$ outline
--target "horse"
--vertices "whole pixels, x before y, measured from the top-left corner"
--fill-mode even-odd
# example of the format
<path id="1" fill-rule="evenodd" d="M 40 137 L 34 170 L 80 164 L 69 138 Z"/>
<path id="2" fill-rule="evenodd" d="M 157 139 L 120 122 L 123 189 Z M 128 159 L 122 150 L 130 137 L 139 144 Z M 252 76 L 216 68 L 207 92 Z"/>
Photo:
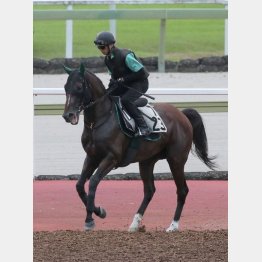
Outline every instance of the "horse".
<path id="1" fill-rule="evenodd" d="M 131 138 L 122 132 L 116 117 L 114 101 L 107 91 L 101 80 L 93 73 L 86 69 L 82 63 L 78 69 L 72 69 L 63 65 L 65 72 L 69 75 L 64 86 L 66 97 L 63 115 L 65 121 L 74 125 L 78 125 L 80 113 L 83 112 L 84 126 L 81 138 L 82 146 L 86 154 L 81 173 L 76 185 L 76 190 L 86 209 L 86 216 L 84 226 L 84 231 L 93 230 L 95 226 L 93 214 L 101 218 L 106 218 L 106 212 L 104 208 L 95 205 L 95 197 L 97 188 L 100 182 L 109 172 L 115 168 L 127 165 L 123 163 L 124 158 L 130 144 Z M 129 232 L 134 232 L 140 229 L 143 216 L 156 190 L 154 182 L 154 176 L 153 172 L 155 163 L 161 159 L 166 159 L 169 165 L 177 190 L 177 203 L 173 219 L 165 232 L 171 232 L 179 229 L 179 222 L 189 189 L 185 178 L 184 169 L 190 150 L 210 169 L 215 171 L 216 165 L 215 161 L 216 156 L 209 156 L 207 138 L 203 121 L 199 113 L 194 109 L 188 108 L 181 111 L 174 106 L 166 103 L 154 103 L 154 107 L 164 122 L 167 128 L 167 133 L 161 133 L 160 139 L 153 141 L 146 140 L 144 137 L 138 137 L 139 141 L 136 152 L 130 163 L 139 163 L 139 170 L 144 189 L 144 197 L 128 229 Z M 85 183 L 89 180 L 88 194 L 85 190 Z"/>

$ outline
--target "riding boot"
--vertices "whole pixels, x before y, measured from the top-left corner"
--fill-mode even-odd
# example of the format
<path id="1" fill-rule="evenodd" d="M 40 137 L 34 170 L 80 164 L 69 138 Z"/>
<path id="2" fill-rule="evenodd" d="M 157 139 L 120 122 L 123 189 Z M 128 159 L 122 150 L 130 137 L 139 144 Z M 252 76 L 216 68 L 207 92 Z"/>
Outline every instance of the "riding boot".
<path id="1" fill-rule="evenodd" d="M 142 136 L 147 136 L 151 133 L 150 130 L 147 125 L 143 117 L 141 116 L 137 117 L 139 116 L 135 117 L 135 119 L 134 119 L 139 129 Z"/>
<path id="2" fill-rule="evenodd" d="M 139 129 L 139 130 L 138 134 L 142 136 L 146 136 L 150 134 L 151 133 L 150 130 L 147 125 L 140 111 L 130 100 L 126 99 L 122 99 L 122 102 L 125 107 L 127 111 L 130 115 L 134 119 L 135 123 Z"/>

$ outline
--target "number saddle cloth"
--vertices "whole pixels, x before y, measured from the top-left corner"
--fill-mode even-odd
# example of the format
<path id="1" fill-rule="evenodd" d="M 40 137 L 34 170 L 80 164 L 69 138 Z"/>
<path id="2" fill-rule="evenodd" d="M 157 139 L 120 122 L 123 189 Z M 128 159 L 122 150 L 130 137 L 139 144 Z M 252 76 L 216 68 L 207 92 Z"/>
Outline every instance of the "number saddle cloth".
<path id="1" fill-rule="evenodd" d="M 143 98 L 138 98 L 134 103 L 142 113 L 142 115 L 147 125 L 151 132 L 152 133 L 144 138 L 144 139 L 152 141 L 159 139 L 161 134 L 167 132 L 167 129 L 163 121 L 159 115 L 153 107 L 153 106 L 148 103 L 147 99 Z M 141 135 L 139 128 L 137 128 L 134 120 L 123 106 L 121 102 L 120 97 L 116 96 L 111 96 L 115 104 L 116 113 L 118 122 L 121 129 L 127 136 L 132 137 L 137 137 Z"/>

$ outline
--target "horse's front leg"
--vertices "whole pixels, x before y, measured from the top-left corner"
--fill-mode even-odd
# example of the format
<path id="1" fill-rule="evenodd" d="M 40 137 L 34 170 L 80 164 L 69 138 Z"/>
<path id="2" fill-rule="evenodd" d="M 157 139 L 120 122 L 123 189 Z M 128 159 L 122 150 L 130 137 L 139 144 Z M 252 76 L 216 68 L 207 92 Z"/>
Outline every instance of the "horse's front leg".
<path id="1" fill-rule="evenodd" d="M 97 167 L 99 165 L 91 162 L 93 161 L 87 156 L 86 156 L 82 170 L 80 177 L 77 182 L 76 185 L 76 189 L 80 198 L 86 207 L 87 203 L 87 194 L 86 194 L 84 186 L 87 180 L 89 180 L 91 176 Z"/>
<path id="2" fill-rule="evenodd" d="M 91 230 L 93 229 L 95 225 L 94 220 L 92 216 L 93 212 L 97 215 L 97 212 L 101 212 L 101 210 L 97 210 L 94 203 L 95 201 L 95 195 L 97 187 L 100 181 L 115 167 L 116 163 L 113 158 L 112 156 L 107 156 L 99 165 L 97 170 L 94 175 L 90 178 L 89 185 L 89 191 L 87 197 L 87 204 L 86 208 L 87 212 L 87 215 L 85 223 L 85 229 L 87 230 Z M 103 209 L 102 212 L 104 211 Z"/>
<path id="3" fill-rule="evenodd" d="M 96 163 L 93 161 L 87 156 L 84 162 L 83 168 L 79 179 L 76 185 L 76 189 L 80 198 L 84 204 L 87 209 L 88 197 L 84 188 L 86 181 L 88 181 L 95 170 L 98 166 L 98 163 Z M 103 208 L 99 207 L 94 207 L 94 213 L 101 218 L 105 218 L 106 214 L 106 212 Z"/>

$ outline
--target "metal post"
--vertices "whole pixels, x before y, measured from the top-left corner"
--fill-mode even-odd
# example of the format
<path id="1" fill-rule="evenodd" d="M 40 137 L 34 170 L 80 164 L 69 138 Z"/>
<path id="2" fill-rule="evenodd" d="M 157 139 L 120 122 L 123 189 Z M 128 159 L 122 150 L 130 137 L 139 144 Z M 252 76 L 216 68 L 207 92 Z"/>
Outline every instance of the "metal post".
<path id="1" fill-rule="evenodd" d="M 73 21 L 71 20 L 66 20 L 66 58 L 72 58 L 73 56 Z M 73 9 L 72 5 L 68 5 L 67 8 L 67 10 L 71 10 Z"/>
<path id="2" fill-rule="evenodd" d="M 166 25 L 166 19 L 161 19 L 160 26 L 160 37 L 159 48 L 158 65 L 158 72 L 164 73 L 165 71 L 165 57 L 164 59 L 165 53 L 165 43 Z"/>
<path id="3" fill-rule="evenodd" d="M 224 54 L 227 55 L 228 55 L 228 19 L 225 19 L 225 23 L 224 34 Z M 226 11 L 228 8 L 228 4 L 226 4 L 225 7 Z"/>
<path id="4" fill-rule="evenodd" d="M 110 19 L 110 31 L 115 37 L 116 39 L 116 20 L 114 19 Z M 109 7 L 110 10 L 116 10 L 116 4 L 110 4 Z"/>

